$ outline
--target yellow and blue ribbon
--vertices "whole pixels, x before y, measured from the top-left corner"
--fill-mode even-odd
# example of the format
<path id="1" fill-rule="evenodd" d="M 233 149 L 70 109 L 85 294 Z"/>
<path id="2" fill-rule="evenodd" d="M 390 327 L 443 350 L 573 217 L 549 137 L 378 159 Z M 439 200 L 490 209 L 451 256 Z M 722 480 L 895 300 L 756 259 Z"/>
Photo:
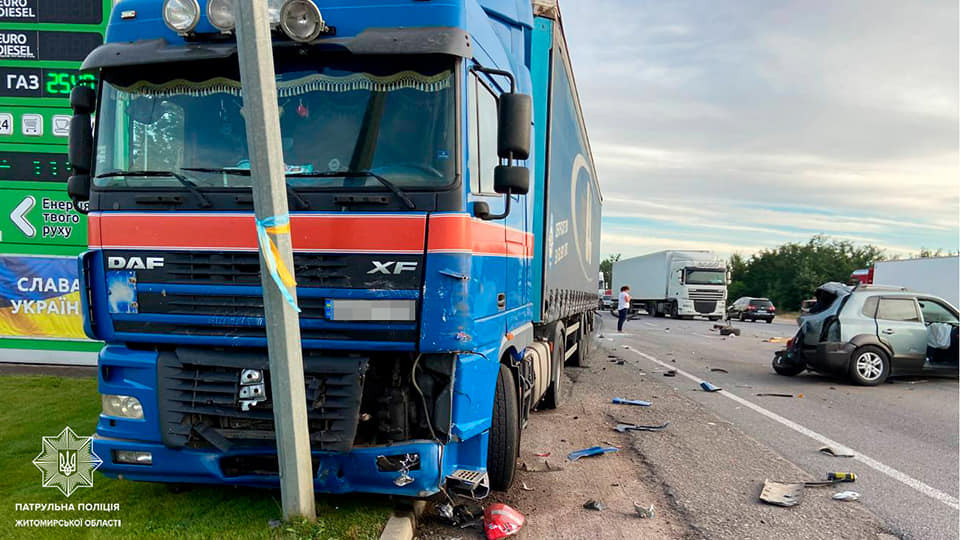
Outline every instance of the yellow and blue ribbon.
<path id="1" fill-rule="evenodd" d="M 259 241 L 259 245 L 267 267 L 273 279 L 287 302 L 300 314 L 301 310 L 290 291 L 297 286 L 293 275 L 283 262 L 278 249 L 270 235 L 290 234 L 290 222 L 289 215 L 282 215 L 256 220 L 256 228 Z"/>

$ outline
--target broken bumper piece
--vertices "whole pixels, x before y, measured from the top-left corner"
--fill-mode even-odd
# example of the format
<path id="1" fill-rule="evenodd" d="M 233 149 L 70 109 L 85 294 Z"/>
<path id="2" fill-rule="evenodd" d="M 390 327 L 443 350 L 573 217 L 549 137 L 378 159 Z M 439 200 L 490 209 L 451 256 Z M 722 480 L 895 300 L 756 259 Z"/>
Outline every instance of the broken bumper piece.
<path id="1" fill-rule="evenodd" d="M 94 436 L 92 449 L 104 461 L 99 470 L 109 477 L 139 481 L 279 487 L 277 458 L 273 449 L 245 449 L 227 452 L 185 448 L 173 449 L 158 443 L 124 440 Z M 363 492 L 405 496 L 424 497 L 438 493 L 441 480 L 441 447 L 438 443 L 418 441 L 406 444 L 358 448 L 346 453 L 314 452 L 312 462 L 315 491 L 327 493 Z M 416 465 L 403 470 L 383 466 L 385 456 L 417 456 Z M 118 452 L 122 456 L 125 452 L 150 452 L 152 457 L 151 464 L 129 464 L 117 460 Z"/>

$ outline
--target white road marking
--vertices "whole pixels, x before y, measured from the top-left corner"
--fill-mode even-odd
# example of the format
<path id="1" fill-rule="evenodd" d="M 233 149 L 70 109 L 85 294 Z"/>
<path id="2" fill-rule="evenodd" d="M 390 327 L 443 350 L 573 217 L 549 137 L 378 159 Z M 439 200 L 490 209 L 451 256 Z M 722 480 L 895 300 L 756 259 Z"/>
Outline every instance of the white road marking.
<path id="1" fill-rule="evenodd" d="M 914 489 L 955 509 L 960 511 L 960 500 L 925 483 L 880 462 L 829 438 L 738 396 L 724 390 L 715 393 L 720 394 L 767 417 L 793 430 L 828 446 L 837 446 L 847 448 L 855 454 L 853 459 Z M 669 364 L 663 362 L 652 356 L 625 345 L 624 348 L 668 369 L 674 369 L 677 373 L 699 384 L 702 379 Z"/>

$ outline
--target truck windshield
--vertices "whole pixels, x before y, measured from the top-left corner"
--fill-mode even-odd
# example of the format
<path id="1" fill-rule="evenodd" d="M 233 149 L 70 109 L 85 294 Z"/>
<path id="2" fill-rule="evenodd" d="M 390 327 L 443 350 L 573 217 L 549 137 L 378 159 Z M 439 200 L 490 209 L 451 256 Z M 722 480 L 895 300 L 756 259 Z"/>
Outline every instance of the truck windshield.
<path id="1" fill-rule="evenodd" d="M 724 285 L 726 277 L 725 271 L 713 269 L 687 269 L 686 274 L 685 283 L 693 285 Z"/>
<path id="2" fill-rule="evenodd" d="M 433 189 L 453 183 L 456 172 L 455 159 L 456 143 L 453 61 L 419 58 L 382 60 L 372 57 L 277 56 L 277 86 L 284 161 L 290 187 L 311 189 L 364 188 L 386 189 L 377 176 L 406 189 Z M 257 179 L 242 173 L 250 167 L 239 76 L 235 62 L 199 62 L 105 73 L 99 112 L 95 185 L 101 189 L 169 187 L 182 186 L 175 176 L 156 174 L 118 174 L 127 171 L 167 171 L 188 177 L 199 188 L 249 188 Z"/>

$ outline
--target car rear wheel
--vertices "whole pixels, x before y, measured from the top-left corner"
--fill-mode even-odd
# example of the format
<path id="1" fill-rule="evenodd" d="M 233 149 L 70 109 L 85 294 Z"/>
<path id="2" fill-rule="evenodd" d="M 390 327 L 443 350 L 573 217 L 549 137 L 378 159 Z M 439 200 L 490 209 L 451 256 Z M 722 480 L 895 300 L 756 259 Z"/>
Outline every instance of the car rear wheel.
<path id="1" fill-rule="evenodd" d="M 773 320 L 772 317 L 771 319 L 767 319 L 766 322 L 768 324 L 772 324 Z"/>
<path id="2" fill-rule="evenodd" d="M 745 322 L 746 319 L 744 314 L 742 311 L 739 315 L 739 321 L 741 322 Z"/>
<path id="3" fill-rule="evenodd" d="M 889 358 L 885 351 L 875 346 L 864 346 L 854 351 L 850 365 L 850 375 L 854 383 L 865 386 L 875 386 L 884 382 L 889 375 L 890 367 L 890 363 Z"/>
<path id="4" fill-rule="evenodd" d="M 787 376 L 795 376 L 805 370 L 805 366 L 801 365 L 800 366 L 787 364 L 782 361 L 782 352 L 778 352 L 775 356 L 772 362 L 772 366 L 774 370 L 778 375 Z"/>

